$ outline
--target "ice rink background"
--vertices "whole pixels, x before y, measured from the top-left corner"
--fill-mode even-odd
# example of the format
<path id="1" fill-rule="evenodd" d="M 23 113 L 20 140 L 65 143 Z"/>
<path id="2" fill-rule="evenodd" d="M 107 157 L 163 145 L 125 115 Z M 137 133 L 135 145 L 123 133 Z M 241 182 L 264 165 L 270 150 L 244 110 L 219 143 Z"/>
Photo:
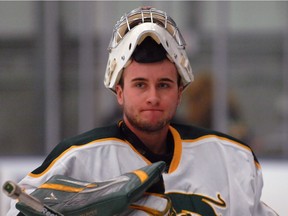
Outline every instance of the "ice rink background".
<path id="1" fill-rule="evenodd" d="M 288 161 L 282 160 L 283 161 L 275 160 L 263 160 L 259 159 L 262 166 L 264 181 L 264 187 L 262 196 L 262 200 L 268 205 L 274 209 L 280 216 L 284 216 L 288 215 L 288 204 L 287 200 L 288 188 Z M 6 180 L 12 180 L 17 182 L 41 163 L 44 158 L 38 157 L 31 157 L 15 158 L 8 157 L 10 158 L 0 158 L 0 181 L 1 187 Z M 9 207 L 9 198 L 1 192 L 0 201 L 0 216 L 5 216 L 7 211 Z"/>

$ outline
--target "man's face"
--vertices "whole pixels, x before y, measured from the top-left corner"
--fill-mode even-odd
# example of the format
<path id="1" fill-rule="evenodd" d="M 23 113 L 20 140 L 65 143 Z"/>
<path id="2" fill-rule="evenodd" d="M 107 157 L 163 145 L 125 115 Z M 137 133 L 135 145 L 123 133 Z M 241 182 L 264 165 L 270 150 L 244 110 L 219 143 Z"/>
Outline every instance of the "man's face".
<path id="1" fill-rule="evenodd" d="M 168 126 L 176 111 L 182 92 L 182 87 L 179 87 L 177 70 L 174 64 L 169 61 L 166 58 L 164 61 L 153 63 L 140 63 L 133 61 L 124 71 L 122 76 L 123 82 L 123 88 L 119 83 L 116 87 L 116 91 L 118 103 L 123 107 L 124 116 L 123 116 L 126 123 L 138 130 L 149 132 L 154 132 Z"/>

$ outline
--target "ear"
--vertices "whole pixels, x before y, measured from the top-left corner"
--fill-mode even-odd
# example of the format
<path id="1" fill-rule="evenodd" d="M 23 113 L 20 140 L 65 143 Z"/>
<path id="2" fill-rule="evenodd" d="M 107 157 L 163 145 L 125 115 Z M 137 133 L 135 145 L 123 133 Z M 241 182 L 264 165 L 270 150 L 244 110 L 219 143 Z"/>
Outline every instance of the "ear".
<path id="1" fill-rule="evenodd" d="M 178 99 L 177 104 L 179 105 L 181 101 L 182 96 L 184 88 L 183 85 L 180 85 L 178 89 Z"/>
<path id="2" fill-rule="evenodd" d="M 117 84 L 115 88 L 115 91 L 118 103 L 120 104 L 118 105 L 123 105 L 123 99 L 124 101 L 123 96 L 123 89 L 121 85 Z"/>

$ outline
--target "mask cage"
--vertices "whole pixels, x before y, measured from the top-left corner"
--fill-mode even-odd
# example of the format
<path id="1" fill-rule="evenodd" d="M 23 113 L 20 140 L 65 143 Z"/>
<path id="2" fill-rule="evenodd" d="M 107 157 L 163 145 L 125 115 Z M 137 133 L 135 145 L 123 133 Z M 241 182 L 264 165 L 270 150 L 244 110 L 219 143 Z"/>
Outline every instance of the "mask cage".
<path id="1" fill-rule="evenodd" d="M 154 23 L 166 29 L 169 33 L 175 40 L 178 46 L 184 49 L 186 44 L 184 39 L 181 34 L 173 19 L 164 12 L 163 11 L 147 7 L 149 8 L 140 8 L 133 10 L 127 14 L 121 17 L 119 21 L 116 24 L 113 30 L 112 37 L 108 47 L 108 50 L 115 48 L 121 41 L 126 34 L 128 32 L 132 29 L 137 25 L 147 22 Z"/>

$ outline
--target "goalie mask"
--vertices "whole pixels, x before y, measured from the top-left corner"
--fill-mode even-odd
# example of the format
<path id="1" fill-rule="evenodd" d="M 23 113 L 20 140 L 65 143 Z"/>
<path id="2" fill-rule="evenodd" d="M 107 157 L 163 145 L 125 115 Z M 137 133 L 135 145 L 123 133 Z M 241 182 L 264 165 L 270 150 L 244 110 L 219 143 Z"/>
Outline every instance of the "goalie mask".
<path id="1" fill-rule="evenodd" d="M 181 78 L 181 83 L 185 88 L 193 79 L 192 68 L 191 68 L 185 49 L 185 42 L 175 22 L 164 12 L 154 8 L 146 7 L 136 9 L 125 15 L 117 22 L 113 30 L 113 34 L 108 48 L 109 52 L 109 56 L 105 74 L 104 82 L 105 86 L 115 92 L 115 87 L 118 83 L 122 75 L 123 69 L 128 66 L 132 59 L 141 63 L 146 63 L 160 61 L 167 57 L 170 61 L 174 63 Z"/>

